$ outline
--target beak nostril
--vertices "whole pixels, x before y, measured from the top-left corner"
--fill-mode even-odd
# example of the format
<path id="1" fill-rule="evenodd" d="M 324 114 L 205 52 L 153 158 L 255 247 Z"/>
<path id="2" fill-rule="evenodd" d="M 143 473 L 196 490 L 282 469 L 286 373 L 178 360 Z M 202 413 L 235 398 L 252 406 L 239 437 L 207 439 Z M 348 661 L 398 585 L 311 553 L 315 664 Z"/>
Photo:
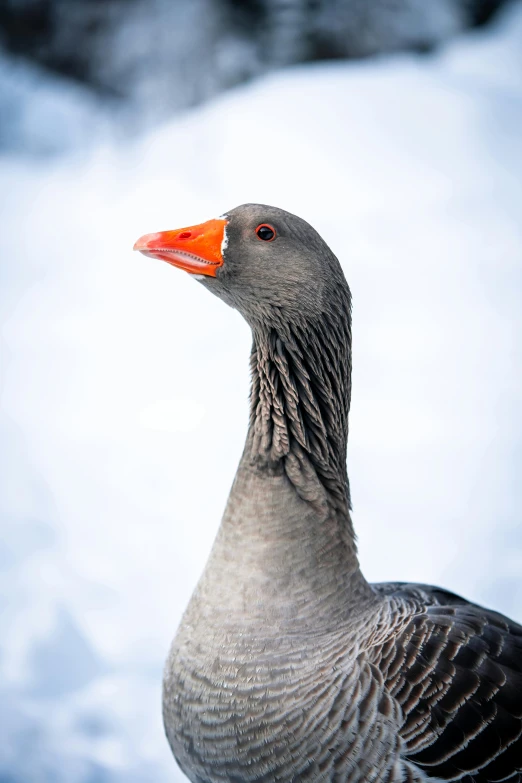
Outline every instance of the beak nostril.
<path id="1" fill-rule="evenodd" d="M 181 239 L 187 239 L 191 237 L 191 232 L 189 231 L 185 231 L 180 233 L 178 238 Z"/>

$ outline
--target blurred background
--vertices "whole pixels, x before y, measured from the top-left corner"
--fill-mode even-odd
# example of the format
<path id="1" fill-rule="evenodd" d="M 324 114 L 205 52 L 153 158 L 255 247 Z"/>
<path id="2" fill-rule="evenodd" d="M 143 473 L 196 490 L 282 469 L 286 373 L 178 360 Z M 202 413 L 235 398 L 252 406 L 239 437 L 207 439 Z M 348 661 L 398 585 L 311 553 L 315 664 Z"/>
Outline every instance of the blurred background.
<path id="1" fill-rule="evenodd" d="M 241 452 L 247 426 L 249 330 L 239 317 L 182 272 L 132 252 L 133 242 L 142 234 L 202 222 L 248 200 L 273 204 L 300 214 L 317 228 L 341 260 L 354 297 L 354 384 L 348 461 L 362 566 L 370 580 L 412 580 L 438 584 L 522 620 L 522 1 L 489 0 L 0 0 L 0 783 L 164 783 L 184 780 L 169 752 L 161 723 L 161 672 L 170 641 L 209 552 Z"/>

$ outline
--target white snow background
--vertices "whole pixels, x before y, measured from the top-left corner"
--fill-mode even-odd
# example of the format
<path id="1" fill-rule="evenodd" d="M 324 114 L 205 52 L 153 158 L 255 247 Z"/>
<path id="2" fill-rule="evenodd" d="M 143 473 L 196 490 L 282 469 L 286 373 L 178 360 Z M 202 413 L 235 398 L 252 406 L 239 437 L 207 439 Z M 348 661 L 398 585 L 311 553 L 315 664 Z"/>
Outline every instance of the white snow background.
<path id="1" fill-rule="evenodd" d="M 81 155 L 42 159 L 22 155 L 0 158 L 1 198 L 0 307 L 2 312 L 0 622 L 0 783 L 144 783 L 182 780 L 163 736 L 160 701 L 161 672 L 168 646 L 210 549 L 241 452 L 247 424 L 249 332 L 242 319 L 184 273 L 131 251 L 140 234 L 202 222 L 248 200 L 274 204 L 301 215 L 316 227 L 339 257 L 354 295 L 354 383 L 349 452 L 349 468 L 362 566 L 369 579 L 422 581 L 442 585 L 522 620 L 522 307 L 522 3 L 515 3 L 490 29 L 466 35 L 433 57 L 406 55 L 366 62 L 310 65 L 265 78 L 125 144 L 103 134 Z M 96 123 L 77 95 L 55 85 L 57 139 L 65 106 Z M 34 82 L 33 122 L 52 122 Z"/>

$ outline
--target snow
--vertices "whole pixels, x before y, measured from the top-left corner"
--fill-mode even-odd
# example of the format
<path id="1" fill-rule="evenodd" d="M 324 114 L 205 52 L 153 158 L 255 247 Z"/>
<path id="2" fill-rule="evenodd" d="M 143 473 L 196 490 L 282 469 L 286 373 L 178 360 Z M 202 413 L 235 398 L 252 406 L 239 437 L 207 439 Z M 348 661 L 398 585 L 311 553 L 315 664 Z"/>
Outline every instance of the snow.
<path id="1" fill-rule="evenodd" d="M 0 40 L 0 147 L 18 153 L 29 150 L 37 154 L 53 155 L 76 147 L 95 143 L 110 132 L 117 133 L 116 124 L 112 122 L 109 107 L 115 108 L 115 104 L 98 101 L 90 91 L 71 84 L 68 80 L 57 78 L 43 78 L 40 69 L 4 54 Z"/>
<path id="2" fill-rule="evenodd" d="M 161 671 L 171 638 L 210 549 L 241 451 L 247 423 L 249 332 L 239 315 L 211 296 L 189 276 L 131 251 L 135 239 L 144 233 L 196 224 L 246 201 L 270 202 L 301 215 L 317 228 L 341 259 L 354 297 L 354 385 L 349 453 L 349 468 L 362 565 L 372 580 L 402 579 L 440 584 L 522 620 L 522 531 L 521 527 L 522 389 L 522 133 L 522 3 L 516 3 L 492 29 L 463 38 L 435 57 L 402 56 L 378 61 L 300 67 L 241 88 L 150 133 L 134 144 L 117 142 L 101 131 L 90 151 L 46 160 L 13 153 L 0 159 L 2 186 L 1 344 L 0 599 L 1 724 L 0 779 L 16 783 L 107 783 L 182 780 L 162 734 L 160 701 Z M 34 83 L 34 91 L 56 92 L 60 107 L 68 104 L 61 86 Z M 71 113 L 83 105 L 79 92 L 71 100 Z"/>

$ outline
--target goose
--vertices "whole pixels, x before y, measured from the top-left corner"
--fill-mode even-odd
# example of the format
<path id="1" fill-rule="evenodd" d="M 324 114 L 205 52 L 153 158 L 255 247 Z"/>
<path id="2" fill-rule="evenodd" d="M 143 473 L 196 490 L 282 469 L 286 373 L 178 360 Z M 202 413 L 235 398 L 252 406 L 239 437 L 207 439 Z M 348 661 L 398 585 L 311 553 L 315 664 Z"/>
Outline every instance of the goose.
<path id="1" fill-rule="evenodd" d="M 200 225 L 142 236 L 134 248 L 192 274 L 199 283 L 240 312 L 252 330 L 250 418 L 244 450 L 210 557 L 180 624 L 164 669 L 163 712 L 166 736 L 179 766 L 193 783 L 343 782 L 406 783 L 425 781 L 460 781 L 464 783 L 522 782 L 522 627 L 504 616 L 435 586 L 403 583 L 369 584 L 360 570 L 352 521 L 346 457 L 351 386 L 351 294 L 339 262 L 320 235 L 304 220 L 280 208 L 248 203 Z"/>

